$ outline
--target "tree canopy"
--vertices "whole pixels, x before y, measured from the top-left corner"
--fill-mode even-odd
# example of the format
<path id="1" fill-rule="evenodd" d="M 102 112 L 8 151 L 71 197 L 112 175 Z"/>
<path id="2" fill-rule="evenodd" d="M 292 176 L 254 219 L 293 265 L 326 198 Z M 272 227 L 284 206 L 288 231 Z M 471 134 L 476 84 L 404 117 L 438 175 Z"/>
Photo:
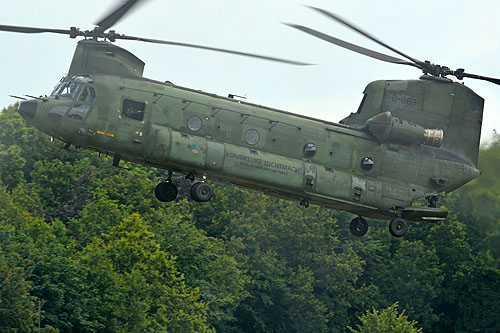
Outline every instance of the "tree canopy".
<path id="1" fill-rule="evenodd" d="M 480 150 L 479 166 L 483 175 L 439 202 L 452 213 L 444 223 L 412 224 L 408 233 L 399 240 L 390 236 L 385 222 L 373 221 L 366 237 L 356 238 L 349 233 L 350 214 L 315 206 L 304 209 L 297 204 L 236 187 L 214 184 L 216 196 L 208 203 L 194 203 L 187 197 L 175 203 L 159 203 L 153 196 L 154 187 L 164 171 L 131 164 L 125 170 L 112 167 L 110 159 L 87 151 L 68 151 L 25 123 L 16 113 L 16 105 L 0 112 L 0 332 L 24 332 L 40 327 L 45 332 L 100 331 L 135 332 L 372 332 L 500 332 L 500 174 L 496 171 L 500 161 L 500 135 Z"/>

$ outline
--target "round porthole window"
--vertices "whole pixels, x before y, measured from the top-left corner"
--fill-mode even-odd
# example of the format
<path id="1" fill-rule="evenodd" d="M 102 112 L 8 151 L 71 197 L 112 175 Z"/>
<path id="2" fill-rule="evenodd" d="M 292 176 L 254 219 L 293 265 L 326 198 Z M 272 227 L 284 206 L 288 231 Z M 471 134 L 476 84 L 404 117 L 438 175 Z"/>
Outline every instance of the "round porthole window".
<path id="1" fill-rule="evenodd" d="M 188 119 L 187 123 L 188 129 L 194 132 L 195 132 L 199 131 L 202 127 L 202 121 L 200 117 L 196 116 L 192 116 Z"/>
<path id="2" fill-rule="evenodd" d="M 250 129 L 246 131 L 245 135 L 245 139 L 246 143 L 250 145 L 254 145 L 258 143 L 260 139 L 260 136 L 258 132 L 254 129 Z"/>
<path id="3" fill-rule="evenodd" d="M 361 167 L 362 169 L 367 171 L 372 169 L 374 165 L 374 161 L 369 157 L 364 157 L 361 161 Z"/>
<path id="4" fill-rule="evenodd" d="M 307 157 L 311 157 L 315 156 L 316 152 L 317 152 L 317 148 L 315 144 L 311 143 L 308 143 L 304 146 L 303 151 L 304 155 Z"/>

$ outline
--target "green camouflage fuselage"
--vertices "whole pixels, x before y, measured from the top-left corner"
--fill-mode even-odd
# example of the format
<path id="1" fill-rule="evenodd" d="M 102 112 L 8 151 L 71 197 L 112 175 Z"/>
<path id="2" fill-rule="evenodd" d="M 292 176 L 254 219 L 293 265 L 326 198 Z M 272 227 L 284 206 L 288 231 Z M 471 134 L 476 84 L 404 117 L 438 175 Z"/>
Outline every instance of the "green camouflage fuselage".
<path id="1" fill-rule="evenodd" d="M 110 44 L 104 50 L 101 43 L 94 51 L 92 42 L 79 42 L 68 77 L 63 80 L 61 88 L 43 101 L 36 101 L 36 110 L 29 122 L 50 135 L 71 144 L 105 153 L 118 154 L 125 160 L 170 170 L 206 176 L 212 180 L 258 189 L 272 195 L 295 200 L 307 199 L 311 203 L 349 211 L 362 216 L 387 217 L 396 208 L 407 208 L 415 200 L 440 192 L 452 191 L 480 174 L 476 168 L 483 100 L 467 87 L 454 83 L 429 80 L 394 81 L 376 81 L 367 86 L 362 104 L 357 112 L 336 124 L 190 89 L 142 78 L 141 62 L 122 49 Z M 441 147 L 423 144 L 419 135 L 420 128 L 443 130 L 444 134 Z M 89 70 L 91 61 L 78 58 L 84 52 L 102 52 L 101 59 Z M 386 111 L 389 123 L 380 125 L 385 134 L 375 132 L 376 122 L 370 119 Z M 116 69 L 106 64 L 107 58 L 117 62 Z M 418 220 L 418 216 L 408 216 L 409 220 Z M 74 91 L 69 92 L 71 83 Z"/>

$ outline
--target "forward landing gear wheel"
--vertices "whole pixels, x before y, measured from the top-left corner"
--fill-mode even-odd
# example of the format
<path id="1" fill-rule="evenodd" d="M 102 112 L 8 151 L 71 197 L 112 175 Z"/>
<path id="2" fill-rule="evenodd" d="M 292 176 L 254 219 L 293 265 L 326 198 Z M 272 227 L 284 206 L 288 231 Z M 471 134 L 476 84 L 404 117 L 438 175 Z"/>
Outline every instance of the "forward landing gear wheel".
<path id="1" fill-rule="evenodd" d="M 355 217 L 350 223 L 350 230 L 352 234 L 358 237 L 364 236 L 367 232 L 368 228 L 368 224 L 366 220 L 364 218 L 360 217 Z"/>
<path id="2" fill-rule="evenodd" d="M 193 184 L 190 191 L 191 198 L 195 201 L 200 202 L 206 202 L 210 200 L 212 198 L 213 194 L 213 188 L 208 184 L 204 182 L 199 182 L 194 184 Z"/>
<path id="3" fill-rule="evenodd" d="M 176 186 L 171 182 L 163 182 L 158 184 L 155 188 L 155 195 L 158 200 L 164 202 L 170 202 L 176 199 L 178 192 L 178 190 Z"/>
<path id="4" fill-rule="evenodd" d="M 406 221 L 399 217 L 397 217 L 390 221 L 389 226 L 389 230 L 391 234 L 395 237 L 401 237 L 406 233 L 408 229 L 408 225 Z"/>

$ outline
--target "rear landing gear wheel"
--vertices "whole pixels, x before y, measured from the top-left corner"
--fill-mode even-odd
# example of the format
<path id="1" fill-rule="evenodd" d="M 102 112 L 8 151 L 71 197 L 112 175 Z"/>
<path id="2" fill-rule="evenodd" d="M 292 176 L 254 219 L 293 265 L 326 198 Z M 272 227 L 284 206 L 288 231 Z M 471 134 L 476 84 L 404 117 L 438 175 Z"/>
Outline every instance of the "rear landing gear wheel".
<path id="1" fill-rule="evenodd" d="M 389 230 L 391 234 L 395 237 L 401 237 L 406 233 L 408 229 L 408 224 L 403 218 L 397 217 L 390 221 L 389 226 Z"/>
<path id="2" fill-rule="evenodd" d="M 164 202 L 170 202 L 175 200 L 177 196 L 178 192 L 176 185 L 171 182 L 163 182 L 158 184 L 155 188 L 155 195 L 158 200 Z"/>
<path id="3" fill-rule="evenodd" d="M 354 218 L 350 223 L 350 230 L 352 234 L 358 237 L 364 236 L 367 232 L 368 228 L 368 224 L 367 222 L 364 218 L 357 216 L 359 217 Z"/>
<path id="4" fill-rule="evenodd" d="M 210 200 L 212 198 L 213 194 L 213 188 L 207 183 L 203 182 L 199 182 L 194 184 L 193 184 L 190 191 L 191 198 L 195 201 L 200 202 L 206 202 Z"/>

